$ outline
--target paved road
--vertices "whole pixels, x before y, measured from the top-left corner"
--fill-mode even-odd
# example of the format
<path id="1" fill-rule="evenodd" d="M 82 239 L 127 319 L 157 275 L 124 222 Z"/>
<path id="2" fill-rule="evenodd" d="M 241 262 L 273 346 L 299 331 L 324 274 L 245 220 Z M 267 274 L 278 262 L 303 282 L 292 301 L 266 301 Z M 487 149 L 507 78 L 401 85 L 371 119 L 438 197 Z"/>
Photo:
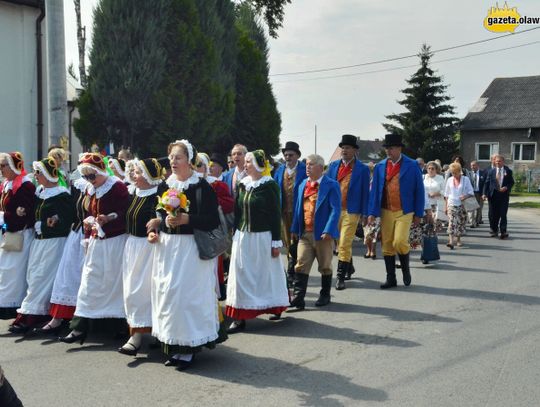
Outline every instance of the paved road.
<path id="1" fill-rule="evenodd" d="M 26 406 L 244 406 L 356 406 L 373 405 L 396 406 L 537 406 L 540 401 L 540 284 L 538 244 L 540 240 L 539 210 L 517 210 L 510 211 L 510 240 L 501 241 L 487 237 L 487 227 L 473 230 L 464 240 L 466 246 L 451 252 L 441 244 L 442 261 L 435 265 L 424 266 L 418 260 L 418 251 L 413 257 L 413 286 L 383 292 L 377 287 L 383 278 L 383 261 L 355 258 L 357 273 L 344 292 L 333 292 L 333 305 L 321 310 L 311 306 L 305 312 L 290 314 L 283 320 L 274 322 L 261 318 L 249 323 L 246 332 L 235 335 L 217 349 L 200 353 L 192 370 L 182 373 L 162 366 L 163 360 L 157 351 L 145 352 L 135 359 L 118 354 L 113 350 L 120 344 L 99 337 L 81 347 L 40 340 L 21 340 L 4 334 L 0 339 L 0 362 Z M 307 301 L 311 304 L 316 300 L 319 278 L 314 272 Z M 0 321 L 0 332 L 6 332 L 7 324 Z"/>

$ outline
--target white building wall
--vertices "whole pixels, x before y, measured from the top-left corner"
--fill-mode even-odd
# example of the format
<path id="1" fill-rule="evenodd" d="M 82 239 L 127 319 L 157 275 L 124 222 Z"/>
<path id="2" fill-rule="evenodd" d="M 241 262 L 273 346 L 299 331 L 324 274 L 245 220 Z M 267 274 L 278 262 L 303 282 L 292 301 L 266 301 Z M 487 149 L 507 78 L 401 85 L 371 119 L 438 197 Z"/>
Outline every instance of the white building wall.
<path id="1" fill-rule="evenodd" d="M 25 158 L 27 171 L 31 166 L 31 162 L 37 159 L 37 82 L 35 22 L 39 14 L 39 9 L 0 2 L 0 148 L 0 152 L 21 151 Z M 43 147 L 46 154 L 48 128 L 46 115 L 47 109 L 46 92 L 44 92 L 44 110 Z M 46 58 L 43 58 L 44 67 L 43 74 L 44 89 L 46 89 Z M 45 40 L 42 36 L 43 54 L 45 54 Z M 41 32 L 46 32 L 44 24 Z"/>

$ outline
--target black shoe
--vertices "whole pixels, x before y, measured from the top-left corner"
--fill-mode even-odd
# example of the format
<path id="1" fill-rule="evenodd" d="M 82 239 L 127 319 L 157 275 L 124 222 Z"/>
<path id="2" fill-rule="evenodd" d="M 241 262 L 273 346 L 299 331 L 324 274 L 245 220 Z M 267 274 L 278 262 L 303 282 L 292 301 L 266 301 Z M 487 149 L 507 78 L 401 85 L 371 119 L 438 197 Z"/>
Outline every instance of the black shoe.
<path id="1" fill-rule="evenodd" d="M 502 240 L 503 240 L 509 237 L 508 233 L 504 233 L 502 231 L 499 238 Z"/>
<path id="2" fill-rule="evenodd" d="M 66 336 L 56 338 L 61 342 L 71 344 L 76 342 L 79 341 L 81 346 L 83 345 L 85 341 L 87 336 L 87 332 L 83 332 L 77 335 L 72 335 L 70 334 Z"/>
<path id="3" fill-rule="evenodd" d="M 51 335 L 58 336 L 63 327 L 63 323 L 54 328 L 44 329 L 44 328 L 50 324 L 46 324 L 46 325 L 40 328 L 35 328 L 29 332 L 28 331 L 27 335 L 36 336 L 44 336 Z"/>
<path id="4" fill-rule="evenodd" d="M 387 277 L 386 278 L 386 282 L 380 285 L 380 289 L 386 289 L 398 286 L 397 285 L 395 256 L 384 256 Z"/>
<path id="5" fill-rule="evenodd" d="M 186 370 L 192 366 L 195 356 L 193 353 L 192 358 L 190 361 L 181 360 L 179 359 L 177 364 L 176 366 L 176 370 L 178 371 L 182 371 Z"/>
<path id="6" fill-rule="evenodd" d="M 423 265 L 428 264 L 429 264 L 429 261 L 425 260 L 422 260 L 422 264 L 425 264 Z"/>
<path id="7" fill-rule="evenodd" d="M 128 342 L 128 343 L 123 346 L 119 348 L 118 347 L 118 352 L 125 355 L 132 356 L 136 356 L 140 348 L 140 346 L 138 347 L 136 347 L 132 344 Z M 126 348 L 126 346 L 129 346 L 129 348 Z"/>
<path id="8" fill-rule="evenodd" d="M 307 289 L 309 278 L 309 274 L 299 273 L 295 273 L 293 287 L 293 294 L 294 296 L 290 303 L 291 307 L 293 307 L 297 310 L 301 310 L 305 309 L 305 300 L 304 300 Z"/>
<path id="9" fill-rule="evenodd" d="M 174 358 L 170 357 L 166 362 L 165 360 L 164 365 L 168 367 L 173 366 L 177 366 L 179 363 L 179 359 Z"/>
<path id="10" fill-rule="evenodd" d="M 246 326 L 246 324 L 245 320 L 239 320 L 237 321 L 233 321 L 229 327 L 227 329 L 227 333 L 229 334 L 233 334 L 244 330 Z"/>
<path id="11" fill-rule="evenodd" d="M 411 283 L 412 279 L 410 271 L 410 262 L 409 260 L 410 258 L 408 253 L 403 255 L 398 255 L 400 262 L 402 266 L 403 281 L 405 286 L 409 286 Z"/>
<path id="12" fill-rule="evenodd" d="M 346 272 L 345 276 L 345 280 L 350 280 L 352 275 L 353 274 L 355 273 L 355 269 L 351 257 L 351 262 L 348 263 L 347 271 Z"/>
<path id="13" fill-rule="evenodd" d="M 10 325 L 8 329 L 9 332 L 15 334 L 26 334 L 30 329 L 30 327 L 26 325 L 21 324 L 18 324 L 14 325 Z"/>
<path id="14" fill-rule="evenodd" d="M 366 258 L 366 259 L 371 257 L 372 256 L 368 254 L 364 254 L 364 258 Z"/>
<path id="15" fill-rule="evenodd" d="M 497 237 L 498 235 L 498 233 L 493 231 L 490 232 L 490 237 Z"/>
<path id="16" fill-rule="evenodd" d="M 331 301 L 330 290 L 331 292 L 332 279 L 332 275 L 324 275 L 322 276 L 321 277 L 321 288 L 319 297 L 314 305 L 318 307 L 329 305 Z"/>
<path id="17" fill-rule="evenodd" d="M 281 313 L 277 314 L 274 314 L 269 317 L 269 320 L 273 321 L 280 320 L 281 318 Z"/>
<path id="18" fill-rule="evenodd" d="M 375 260 L 377 258 L 376 254 L 373 254 L 371 257 L 372 260 Z"/>
<path id="19" fill-rule="evenodd" d="M 338 263 L 336 277 L 336 283 L 335 288 L 338 290 L 343 290 L 346 288 L 345 285 L 345 278 L 347 274 L 349 265 L 350 263 L 338 260 Z"/>

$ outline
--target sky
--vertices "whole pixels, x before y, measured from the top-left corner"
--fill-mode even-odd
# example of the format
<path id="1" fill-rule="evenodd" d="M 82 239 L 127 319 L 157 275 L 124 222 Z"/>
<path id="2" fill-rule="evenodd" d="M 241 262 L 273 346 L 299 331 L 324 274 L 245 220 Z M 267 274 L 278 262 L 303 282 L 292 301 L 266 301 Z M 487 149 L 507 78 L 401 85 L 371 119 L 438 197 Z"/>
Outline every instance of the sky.
<path id="1" fill-rule="evenodd" d="M 403 111 L 397 101 L 403 99 L 400 90 L 406 87 L 406 81 L 418 67 L 398 68 L 418 64 L 418 57 L 368 66 L 302 75 L 277 75 L 284 73 L 346 66 L 417 54 L 424 42 L 435 50 L 504 35 L 490 32 L 482 26 L 489 8 L 496 5 L 496 1 L 476 0 L 435 1 L 431 0 L 294 0 L 286 7 L 284 26 L 279 30 L 277 39 L 270 39 L 270 77 L 282 119 L 281 145 L 290 140 L 298 142 L 304 155 L 315 152 L 315 125 L 317 129 L 317 153 L 328 159 L 344 134 L 353 134 L 367 140 L 384 137 L 385 131 L 381 124 L 386 121 L 385 115 Z M 434 54 L 432 67 L 448 86 L 447 92 L 459 118 L 463 118 L 494 78 L 533 75 L 540 75 L 540 43 L 514 48 L 519 45 L 540 41 L 540 29 L 533 31 L 440 53 Z M 66 34 L 66 62 L 78 65 L 75 16 L 72 1 L 64 0 Z M 540 0 L 514 0 L 508 2 L 508 7 L 516 7 L 519 13 L 531 17 L 540 17 Z M 82 19 L 87 28 L 88 48 L 91 44 L 92 10 L 98 0 L 82 0 Z M 514 49 L 479 56 L 437 63 L 437 60 L 448 59 L 510 47 Z M 537 27 L 521 25 L 515 31 Z M 376 70 L 386 70 L 378 73 L 365 73 Z"/>

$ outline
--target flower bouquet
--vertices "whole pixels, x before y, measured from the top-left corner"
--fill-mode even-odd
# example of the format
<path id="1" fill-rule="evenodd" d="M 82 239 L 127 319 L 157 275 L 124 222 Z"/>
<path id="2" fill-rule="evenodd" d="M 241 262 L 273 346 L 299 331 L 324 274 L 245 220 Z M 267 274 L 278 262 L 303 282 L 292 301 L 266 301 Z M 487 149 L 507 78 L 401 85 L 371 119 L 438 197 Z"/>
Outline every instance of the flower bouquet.
<path id="1" fill-rule="evenodd" d="M 168 189 L 160 198 L 158 195 L 158 202 L 157 209 L 161 209 L 166 211 L 168 215 L 175 216 L 180 212 L 184 212 L 185 213 L 189 212 L 189 208 L 190 202 L 184 192 L 179 191 L 175 189 Z"/>

